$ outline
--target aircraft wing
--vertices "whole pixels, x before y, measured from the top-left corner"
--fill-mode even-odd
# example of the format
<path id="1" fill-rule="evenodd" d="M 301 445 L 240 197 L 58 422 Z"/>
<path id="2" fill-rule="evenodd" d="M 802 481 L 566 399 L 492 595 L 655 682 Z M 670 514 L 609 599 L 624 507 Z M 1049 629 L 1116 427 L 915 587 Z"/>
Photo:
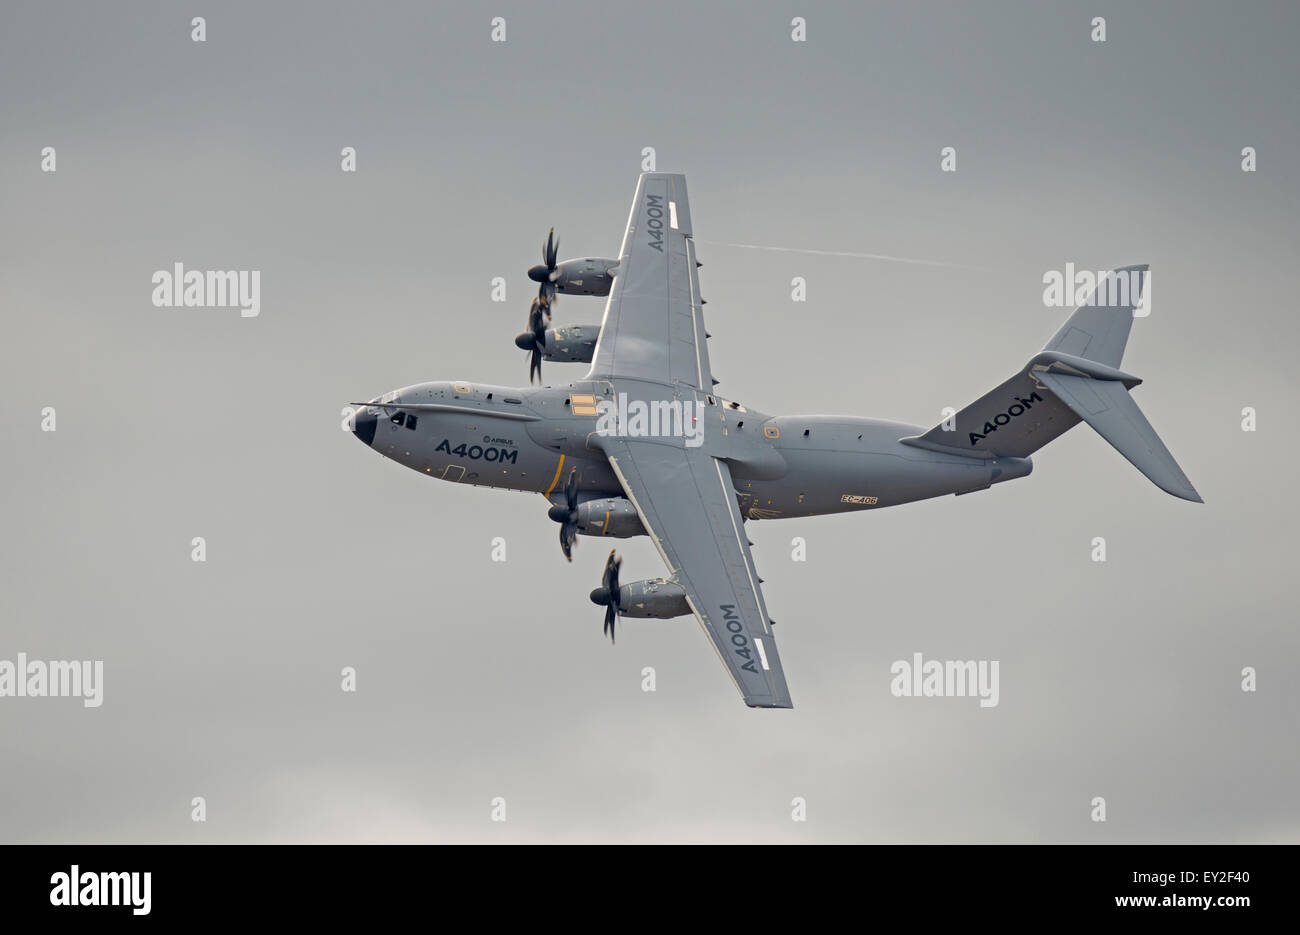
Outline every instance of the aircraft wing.
<path id="1" fill-rule="evenodd" d="M 669 569 L 669 577 L 685 589 L 688 602 L 739 689 L 745 703 L 751 707 L 788 708 L 792 705 L 728 467 L 701 449 L 664 443 L 664 439 L 638 439 L 611 435 L 592 439 L 603 451 Z"/>
<path id="2" fill-rule="evenodd" d="M 634 378 L 669 384 L 685 384 L 709 394 L 712 388 L 685 175 L 646 172 L 640 176 L 619 255 L 619 265 L 610 292 L 588 378 Z"/>

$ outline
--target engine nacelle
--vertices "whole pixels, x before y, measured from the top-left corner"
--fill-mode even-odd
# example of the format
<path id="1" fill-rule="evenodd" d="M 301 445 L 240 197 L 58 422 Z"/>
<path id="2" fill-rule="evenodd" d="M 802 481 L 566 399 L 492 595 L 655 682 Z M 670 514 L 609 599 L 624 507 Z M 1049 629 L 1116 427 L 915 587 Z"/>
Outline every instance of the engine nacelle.
<path id="1" fill-rule="evenodd" d="M 559 362 L 581 362 L 588 363 L 592 361 L 596 344 L 599 334 L 599 325 L 572 325 L 565 328 L 548 329 L 545 334 L 545 345 L 543 349 L 543 359 Z"/>
<path id="2" fill-rule="evenodd" d="M 605 258 L 585 258 L 565 261 L 557 265 L 554 283 L 557 291 L 567 294 L 580 295 L 607 296 L 611 289 L 613 278 L 611 271 L 617 268 L 619 261 Z"/>
<path id="3" fill-rule="evenodd" d="M 589 500 L 580 504 L 576 510 L 579 534 L 590 536 L 602 536 L 616 538 L 625 538 L 647 534 L 633 504 L 626 498 L 616 497 Z"/>
<path id="4" fill-rule="evenodd" d="M 661 578 L 630 583 L 619 588 L 618 610 L 621 616 L 665 619 L 687 615 L 692 613 L 683 587 L 667 579 Z"/>

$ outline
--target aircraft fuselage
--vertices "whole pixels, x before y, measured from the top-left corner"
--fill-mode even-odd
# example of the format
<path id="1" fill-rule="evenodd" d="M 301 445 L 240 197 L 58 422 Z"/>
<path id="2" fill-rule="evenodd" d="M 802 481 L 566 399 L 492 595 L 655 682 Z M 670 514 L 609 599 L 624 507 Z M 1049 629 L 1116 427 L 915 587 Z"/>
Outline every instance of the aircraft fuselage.
<path id="1" fill-rule="evenodd" d="M 575 381 L 562 386 L 515 388 L 456 382 L 425 382 L 388 393 L 354 414 L 352 431 L 377 452 L 422 474 L 457 483 L 540 493 L 554 501 L 560 496 L 571 471 L 578 470 L 579 500 L 624 496 L 621 484 L 591 437 L 612 423 L 601 423 L 597 404 L 621 413 L 614 430 L 660 439 L 663 444 L 699 446 L 728 463 L 743 516 L 754 519 L 797 517 L 879 508 L 945 495 L 972 492 L 1031 472 L 1029 458 L 979 458 L 955 455 L 903 443 L 899 440 L 924 434 L 926 427 L 851 416 L 770 416 L 689 387 L 620 379 Z M 638 402 L 651 417 L 638 420 Z"/>

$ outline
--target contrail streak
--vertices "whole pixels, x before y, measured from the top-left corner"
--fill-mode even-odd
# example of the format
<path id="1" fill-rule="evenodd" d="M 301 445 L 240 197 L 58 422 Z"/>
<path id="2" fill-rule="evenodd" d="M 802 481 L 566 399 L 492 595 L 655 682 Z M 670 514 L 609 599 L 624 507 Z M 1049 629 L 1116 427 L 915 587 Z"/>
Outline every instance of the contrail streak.
<path id="1" fill-rule="evenodd" d="M 989 267 L 932 260 L 911 258 L 871 253 L 846 251 L 831 251 L 705 240 L 696 240 L 701 244 L 756 250 L 838 257 L 856 258 L 928 266 L 988 271 Z"/>

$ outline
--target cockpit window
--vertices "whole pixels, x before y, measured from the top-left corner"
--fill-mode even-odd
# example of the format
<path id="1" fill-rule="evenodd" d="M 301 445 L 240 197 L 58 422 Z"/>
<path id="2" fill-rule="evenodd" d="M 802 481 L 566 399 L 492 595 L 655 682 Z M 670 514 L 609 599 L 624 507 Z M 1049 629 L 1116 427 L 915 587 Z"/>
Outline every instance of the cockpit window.
<path id="1" fill-rule="evenodd" d="M 399 411 L 390 416 L 390 421 L 396 425 L 401 426 L 405 424 L 406 414 L 403 412 Z"/>
<path id="2" fill-rule="evenodd" d="M 406 427 L 413 430 L 416 429 L 417 423 L 417 416 L 413 414 L 409 414 L 407 418 L 406 423 Z"/>

